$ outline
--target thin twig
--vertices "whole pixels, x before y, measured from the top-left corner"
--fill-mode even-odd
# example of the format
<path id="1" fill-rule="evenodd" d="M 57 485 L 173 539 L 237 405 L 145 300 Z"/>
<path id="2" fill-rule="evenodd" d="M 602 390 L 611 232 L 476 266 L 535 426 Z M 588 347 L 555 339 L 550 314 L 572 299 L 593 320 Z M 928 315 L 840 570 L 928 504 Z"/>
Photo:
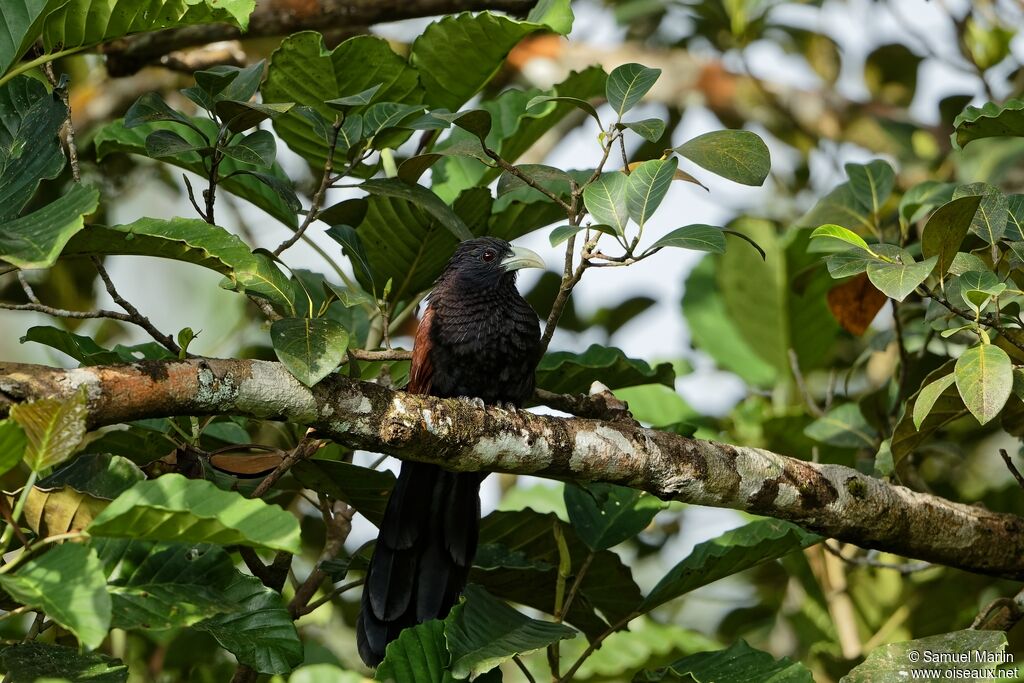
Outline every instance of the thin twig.
<path id="1" fill-rule="evenodd" d="M 799 391 L 804 400 L 809 412 L 816 417 L 821 417 L 825 414 L 810 394 L 799 366 L 799 360 L 794 348 L 788 348 L 788 357 L 793 375 Z"/>
<path id="2" fill-rule="evenodd" d="M 902 563 L 890 563 L 877 560 L 870 556 L 847 557 L 843 555 L 839 549 L 834 547 L 826 541 L 823 545 L 826 551 L 843 561 L 854 566 L 864 566 L 874 568 L 894 570 L 903 575 L 907 575 L 918 572 L 923 571 L 932 567 L 932 563 L 921 561 Z"/>
<path id="3" fill-rule="evenodd" d="M 627 615 L 611 626 L 594 639 L 566 672 L 566 673 L 559 677 L 555 683 L 566 683 L 571 680 L 578 670 L 586 660 L 603 642 L 606 638 L 624 627 L 640 614 L 634 612 Z"/>
<path id="4" fill-rule="evenodd" d="M 321 447 L 322 442 L 315 439 L 303 438 L 298 445 L 287 454 L 278 465 L 252 492 L 249 497 L 254 499 L 262 497 L 294 464 L 311 456 Z"/>
<path id="5" fill-rule="evenodd" d="M 1008 452 L 1004 449 L 999 449 L 999 452 L 1007 467 L 1020 486 L 1024 489 L 1024 477 L 1014 464 Z"/>
<path id="6" fill-rule="evenodd" d="M 536 683 L 536 680 L 532 674 L 526 666 L 519 655 L 514 655 L 513 660 L 514 662 L 523 674 L 529 683 Z"/>
<path id="7" fill-rule="evenodd" d="M 68 90 L 58 88 L 59 82 L 54 73 L 52 62 L 46 62 L 43 66 L 44 73 L 52 88 L 58 93 L 67 109 L 67 117 L 64 124 L 64 139 L 68 152 L 69 164 L 71 168 L 73 181 L 77 183 L 81 181 L 81 176 L 76 141 Z"/>
<path id="8" fill-rule="evenodd" d="M 573 211 L 572 206 L 559 196 L 559 195 L 544 187 L 531 177 L 524 173 L 517 167 L 506 161 L 497 152 L 487 147 L 483 148 L 488 157 L 495 161 L 497 166 L 520 180 L 530 187 L 540 192 L 559 205 L 570 215 Z"/>
<path id="9" fill-rule="evenodd" d="M 343 585 L 333 590 L 325 596 L 309 604 L 298 611 L 298 616 L 303 616 L 312 612 L 321 606 L 327 603 L 351 589 L 363 585 L 366 579 L 358 579 Z"/>
<path id="10" fill-rule="evenodd" d="M 105 285 L 106 290 L 113 300 L 127 312 L 129 321 L 143 328 L 153 338 L 172 353 L 176 355 L 180 354 L 181 349 L 172 337 L 159 331 L 146 316 L 142 315 L 138 309 L 119 294 L 113 282 L 99 257 L 93 255 L 91 259 Z"/>
<path id="11" fill-rule="evenodd" d="M 342 122 L 339 117 L 333 125 L 332 134 L 320 184 L 313 196 L 310 207 L 303 222 L 292 236 L 285 240 L 273 250 L 273 255 L 278 256 L 300 239 L 311 224 L 318 218 L 322 204 L 328 188 L 331 184 L 331 176 L 333 169 L 333 160 Z"/>

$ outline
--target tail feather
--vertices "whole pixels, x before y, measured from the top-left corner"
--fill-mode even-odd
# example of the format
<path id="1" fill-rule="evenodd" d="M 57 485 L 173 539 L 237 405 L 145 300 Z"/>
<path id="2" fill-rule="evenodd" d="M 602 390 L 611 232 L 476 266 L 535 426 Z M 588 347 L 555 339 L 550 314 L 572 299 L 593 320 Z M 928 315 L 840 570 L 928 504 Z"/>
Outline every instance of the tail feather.
<path id="1" fill-rule="evenodd" d="M 476 549 L 479 521 L 479 488 L 481 476 L 475 473 L 454 473 L 432 465 L 408 462 L 403 464 L 399 478 L 388 502 L 374 553 L 371 559 L 363 592 L 361 613 L 357 626 L 357 640 L 360 656 L 368 665 L 375 666 L 382 660 L 387 643 L 397 637 L 401 630 L 426 620 L 445 617 L 464 587 Z"/>

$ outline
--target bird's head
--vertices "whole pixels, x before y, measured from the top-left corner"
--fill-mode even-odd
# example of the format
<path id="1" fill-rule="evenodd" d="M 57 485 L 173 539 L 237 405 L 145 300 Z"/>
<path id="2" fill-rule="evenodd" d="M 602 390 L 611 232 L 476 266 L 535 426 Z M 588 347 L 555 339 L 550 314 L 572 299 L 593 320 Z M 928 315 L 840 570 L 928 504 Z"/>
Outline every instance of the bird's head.
<path id="1" fill-rule="evenodd" d="M 545 264 L 539 255 L 528 249 L 521 247 L 514 247 L 507 241 L 493 237 L 480 237 L 460 243 L 448 264 L 442 279 L 453 279 L 458 281 L 460 285 L 467 285 L 476 288 L 483 288 L 496 286 L 503 281 L 514 282 L 517 271 L 524 268 L 544 268 Z"/>

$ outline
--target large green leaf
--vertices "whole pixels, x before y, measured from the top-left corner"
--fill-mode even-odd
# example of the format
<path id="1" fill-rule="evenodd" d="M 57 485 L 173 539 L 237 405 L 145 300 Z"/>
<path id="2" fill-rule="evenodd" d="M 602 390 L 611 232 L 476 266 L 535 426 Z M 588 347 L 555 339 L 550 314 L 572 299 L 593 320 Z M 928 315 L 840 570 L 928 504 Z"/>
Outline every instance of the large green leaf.
<path id="1" fill-rule="evenodd" d="M 455 683 L 456 679 L 447 667 L 449 656 L 445 642 L 445 629 L 444 622 L 435 619 L 402 630 L 396 639 L 388 644 L 384 660 L 377 669 L 374 679 L 391 683 L 419 683 L 427 681 L 434 683 Z"/>
<path id="2" fill-rule="evenodd" d="M 207 481 L 187 479 L 179 474 L 166 474 L 154 480 L 140 482 L 114 500 L 88 528 L 90 535 L 97 536 L 228 545 L 238 544 L 296 553 L 301 551 L 298 522 L 293 515 L 277 506 L 246 498 L 237 492 L 224 491 Z"/>
<path id="3" fill-rule="evenodd" d="M 97 648 L 106 637 L 111 622 L 111 600 L 106 588 L 106 577 L 99 559 L 93 549 L 77 543 L 66 543 L 52 548 L 40 556 L 27 561 L 12 573 L 0 574 L 0 586 L 22 604 L 43 610 L 54 621 L 70 631 L 88 648 Z"/>
<path id="4" fill-rule="evenodd" d="M 372 523 L 379 526 L 383 517 L 389 493 L 395 482 L 395 476 L 390 471 L 379 471 L 339 461 L 313 459 L 297 462 L 290 472 L 302 485 L 315 491 L 325 493 L 352 506 Z"/>
<path id="5" fill-rule="evenodd" d="M 22 427 L 11 418 L 0 420 L 0 474 L 4 474 L 13 468 L 21 461 L 28 443 L 26 434 Z"/>
<path id="6" fill-rule="evenodd" d="M 908 669 L 928 669 L 929 680 L 942 680 L 953 679 L 966 671 L 975 672 L 980 679 L 983 671 L 994 671 L 1007 647 L 1006 634 L 1002 631 L 966 629 L 909 641 L 892 643 L 873 649 L 864 662 L 853 669 L 841 679 L 842 683 L 885 683 L 910 679 Z M 921 660 L 924 653 L 929 654 L 929 660 Z"/>
<path id="7" fill-rule="evenodd" d="M 487 12 L 476 14 L 467 13 L 446 17 L 429 25 L 413 44 L 409 60 L 419 72 L 428 102 L 434 107 L 444 107 L 454 111 L 463 105 L 495 75 L 510 50 L 525 36 L 539 30 L 552 30 L 565 35 L 571 28 L 572 16 L 568 0 L 555 0 L 538 3 L 525 22 Z"/>
<path id="8" fill-rule="evenodd" d="M 444 634 L 451 657 L 451 672 L 456 678 L 476 677 L 493 669 L 516 655 L 535 651 L 560 640 L 575 637 L 576 631 L 561 624 L 531 619 L 490 595 L 485 589 L 471 584 L 464 591 L 465 601 L 454 608 L 445 622 Z"/>
<path id="9" fill-rule="evenodd" d="M 925 281 L 932 272 L 938 262 L 938 256 L 933 256 L 921 262 L 914 262 L 913 257 L 904 251 L 904 261 L 900 263 L 893 263 L 881 261 L 871 261 L 867 266 L 867 273 L 871 283 L 887 296 L 901 302 L 920 285 Z"/>
<path id="10" fill-rule="evenodd" d="M 215 546 L 179 544 L 149 544 L 134 541 L 118 573 L 110 581 L 113 615 L 112 624 L 115 628 L 158 630 L 192 625 L 220 613 L 237 611 L 237 606 L 227 599 L 223 589 L 231 585 L 238 574 L 228 553 Z"/>
<path id="11" fill-rule="evenodd" d="M 768 148 L 757 134 L 741 130 L 723 130 L 710 132 L 696 137 L 675 148 L 674 151 L 715 174 L 742 184 L 756 186 L 762 185 L 770 170 L 770 156 Z M 824 223 L 833 221 L 820 221 Z"/>
<path id="12" fill-rule="evenodd" d="M 289 672 L 303 661 L 303 646 L 289 612 L 280 593 L 264 586 L 259 579 L 236 571 L 229 584 L 217 587 L 224 594 L 228 602 L 236 608 L 232 612 L 215 616 L 196 624 L 194 628 L 208 632 L 241 662 L 262 673 L 281 674 Z"/>
<path id="13" fill-rule="evenodd" d="M 787 522 L 771 519 L 766 519 L 753 522 L 697 545 L 690 555 L 674 566 L 659 582 L 646 597 L 640 606 L 640 611 L 646 612 L 666 602 L 719 579 L 779 558 L 789 553 L 818 543 L 821 538 Z"/>
<path id="14" fill-rule="evenodd" d="M 646 361 L 630 358 L 617 348 L 595 345 L 590 346 L 581 354 L 563 351 L 546 353 L 538 365 L 537 372 L 537 387 L 557 393 L 588 393 L 592 383 L 597 380 L 612 389 L 643 384 L 660 383 L 670 387 L 674 385 L 675 375 L 671 365 L 663 362 L 652 369 Z"/>
<path id="15" fill-rule="evenodd" d="M 635 167 L 629 175 L 626 190 L 626 205 L 629 217 L 642 227 L 654 213 L 664 198 L 672 182 L 678 163 L 674 157 L 668 160 L 652 160 L 643 162 Z"/>
<path id="16" fill-rule="evenodd" d="M 654 496 L 638 490 L 610 484 L 598 483 L 581 484 L 569 483 L 564 488 L 565 504 L 570 520 L 581 539 L 594 551 L 610 548 L 634 536 L 647 527 L 656 514 L 668 505 Z"/>
<path id="17" fill-rule="evenodd" d="M 896 464 L 916 449 L 922 443 L 944 425 L 968 414 L 955 383 L 950 383 L 934 400 L 925 390 L 942 377 L 951 376 L 954 370 L 955 361 L 948 361 L 925 377 L 922 383 L 923 388 L 909 398 L 893 432 L 891 451 Z M 916 407 L 918 401 L 932 402 L 927 414 L 916 426 L 913 416 L 919 411 Z"/>
<path id="18" fill-rule="evenodd" d="M 91 226 L 76 235 L 65 250 L 66 254 L 106 255 L 111 254 L 139 255 L 166 258 L 188 262 L 214 270 L 226 276 L 230 282 L 231 288 L 265 298 L 284 310 L 294 313 L 294 290 L 290 281 L 265 254 L 254 254 L 240 238 L 217 226 L 213 226 L 197 219 L 174 218 L 167 220 L 143 218 L 130 224 L 103 227 Z"/>
<path id="19" fill-rule="evenodd" d="M 307 386 L 312 386 L 328 375 L 340 364 L 346 353 L 349 342 L 349 334 L 340 323 L 328 318 L 283 318 L 273 323 L 270 331 L 272 344 L 277 357 L 297 379 Z"/>
<path id="20" fill-rule="evenodd" d="M 459 240 L 468 240 L 474 236 L 469 229 L 455 211 L 431 191 L 419 185 L 409 184 L 397 179 L 378 179 L 364 182 L 359 188 L 372 195 L 387 197 L 409 201 L 428 213 Z"/>
<path id="21" fill-rule="evenodd" d="M 420 103 L 424 95 L 417 71 L 393 51 L 385 40 L 371 36 L 358 36 L 348 39 L 332 50 L 325 48 L 323 36 L 315 32 L 301 32 L 287 37 L 271 56 L 267 79 L 260 90 L 265 102 L 292 102 L 310 107 L 328 121 L 333 121 L 337 114 L 325 101 L 359 94 L 374 86 L 380 86 L 373 96 L 373 102 Z M 317 168 L 323 168 L 329 144 L 300 112 L 294 110 L 273 120 L 274 129 L 289 147 Z M 349 118 L 364 111 L 365 106 L 350 109 Z M 336 154 L 336 164 L 339 169 L 344 162 L 344 155 Z"/>
<path id="22" fill-rule="evenodd" d="M 771 386 L 777 375 L 776 369 L 758 355 L 753 346 L 746 342 L 726 309 L 724 298 L 717 283 L 716 271 L 719 267 L 713 258 L 705 257 L 697 265 L 686 280 L 682 303 L 683 313 L 695 345 L 713 358 L 720 367 L 735 373 L 751 385 L 758 386 Z"/>
<path id="23" fill-rule="evenodd" d="M 922 387 L 918 393 L 913 405 L 912 415 L 914 426 L 919 430 L 938 400 L 955 382 L 955 374 L 948 374 Z"/>
<path id="24" fill-rule="evenodd" d="M 804 371 L 817 367 L 825 360 L 839 329 L 826 303 L 826 292 L 834 286 L 833 280 L 823 268 L 813 266 L 819 263 L 817 255 L 806 253 L 811 230 L 791 230 L 780 236 L 774 225 L 764 221 L 743 219 L 730 226 L 752 239 L 765 250 L 766 259 L 752 249 L 730 249 L 716 259 L 717 286 L 729 317 L 747 346 L 760 358 L 771 365 L 784 377 L 790 374 L 790 348 L 797 353 L 800 366 Z M 800 273 L 800 286 L 796 287 L 792 281 Z M 727 341 L 714 340 L 710 347 Z"/>
<path id="25" fill-rule="evenodd" d="M 942 205 L 928 220 L 922 234 L 922 253 L 925 259 L 938 256 L 935 273 L 941 277 L 946 274 L 971 226 L 982 199 L 978 194 L 959 198 Z"/>
<path id="26" fill-rule="evenodd" d="M 36 16 L 31 22 L 24 15 L 14 19 L 18 12 L 3 15 L 10 41 L 7 45 L 0 43 L 0 76 L 6 72 L 40 39 L 45 54 L 78 50 L 130 34 L 201 23 L 224 22 L 236 25 L 244 30 L 248 24 L 248 17 L 255 5 L 255 0 L 153 0 L 142 9 L 138 0 L 50 0 L 43 11 L 39 11 L 37 1 L 28 10 Z M 28 5 L 24 0 L 12 0 L 17 5 Z"/>
<path id="27" fill-rule="evenodd" d="M 961 149 L 974 140 L 992 137 L 1017 137 L 1024 136 L 1024 99 L 1011 99 L 1000 105 L 990 101 L 981 107 L 968 106 L 954 119 L 952 140 L 955 147 Z"/>
<path id="28" fill-rule="evenodd" d="M 1004 236 L 1008 220 L 1008 199 L 998 187 L 985 183 L 973 183 L 973 184 L 958 186 L 953 193 L 953 199 L 957 199 L 970 196 L 980 196 L 981 200 L 970 226 L 970 231 L 977 235 L 990 244 L 994 244 Z"/>
<path id="29" fill-rule="evenodd" d="M 94 212 L 99 204 L 99 192 L 93 186 L 74 184 L 68 192 L 56 200 L 31 213 L 0 224 L 0 258 L 22 269 L 48 268 L 56 261 L 63 248 L 74 235 L 83 229 L 85 216 Z"/>
<path id="30" fill-rule="evenodd" d="M 45 345 L 63 352 L 83 365 L 97 365 L 135 362 L 144 359 L 171 358 L 170 352 L 155 342 L 145 342 L 141 344 L 129 346 L 118 344 L 109 350 L 101 346 L 90 337 L 76 334 L 51 326 L 33 326 L 20 338 L 20 343 L 33 342 Z"/>
<path id="31" fill-rule="evenodd" d="M 875 448 L 878 437 L 877 430 L 870 425 L 862 413 L 858 404 L 853 402 L 843 404 L 830 410 L 824 415 L 807 426 L 804 431 L 807 436 L 821 443 L 846 448 Z"/>
<path id="32" fill-rule="evenodd" d="M 12 683 L 35 683 L 43 679 L 64 679 L 81 683 L 126 683 L 129 674 L 128 667 L 121 661 L 97 652 L 83 653 L 76 648 L 50 643 L 42 643 L 37 640 L 30 640 L 0 649 L 0 667 L 6 672 Z"/>
<path id="33" fill-rule="evenodd" d="M 606 88 L 606 99 L 616 114 L 617 120 L 621 120 L 622 116 L 640 101 L 657 80 L 661 73 L 660 69 L 651 68 L 635 63 L 627 63 L 615 68 L 608 77 Z"/>
<path id="34" fill-rule="evenodd" d="M 30 36 L 37 34 L 38 27 L 47 14 L 69 0 L 7 0 L 4 7 L 4 12 L 0 14 L 0 76 L 20 57 L 23 42 Z"/>
<path id="35" fill-rule="evenodd" d="M 482 547 L 492 544 L 502 545 L 508 556 L 517 558 L 516 567 L 473 568 L 469 581 L 484 586 L 491 594 L 550 614 L 554 608 L 559 557 L 552 535 L 553 524 L 559 524 L 568 547 L 573 571 L 577 572 L 591 551 L 581 540 L 572 526 L 561 522 L 554 513 L 541 514 L 530 509 L 493 512 L 481 521 L 480 542 Z M 607 629 L 609 623 L 614 623 L 633 613 L 642 598 L 628 568 L 613 551 L 603 550 L 596 552 L 565 621 L 583 631 L 592 639 Z M 595 608 L 601 611 L 604 619 L 595 614 Z"/>
<path id="36" fill-rule="evenodd" d="M 277 163 L 270 170 L 259 173 L 242 173 L 249 168 L 229 158 L 221 161 L 219 187 L 255 205 L 292 229 L 297 227 L 297 201 L 291 188 L 291 182 Z M 111 154 L 122 153 L 153 156 L 147 148 L 147 140 L 154 135 L 173 133 L 184 141 L 184 149 L 200 149 L 210 144 L 192 128 L 165 122 L 148 123 L 130 128 L 125 127 L 123 118 L 108 124 L 95 133 L 94 141 L 98 161 L 102 161 Z M 202 156 L 194 151 L 182 151 L 160 156 L 160 160 L 204 177 L 208 175 Z M 217 131 L 215 122 L 204 118 L 194 117 L 189 120 L 211 140 L 215 139 Z M 280 192 L 274 190 L 278 186 L 285 188 Z"/>
<path id="37" fill-rule="evenodd" d="M 715 253 L 725 253 L 726 249 L 725 233 L 723 229 L 713 226 L 701 224 L 693 224 L 676 229 L 663 236 L 653 243 L 649 249 L 660 249 L 666 247 L 680 248 Z"/>
<path id="38" fill-rule="evenodd" d="M 67 109 L 60 98 L 50 94 L 39 80 L 22 75 L 0 87 L 0 224 L 17 217 L 34 193 L 41 179 L 54 179 L 64 167 L 64 155 L 57 135 L 67 115 Z M 3 63 L 5 33 L 0 29 L 0 64 Z M 28 0 L 29 3 L 44 4 L 46 0 Z M 1 26 L 7 19 L 6 11 L 0 19 Z"/>
<path id="39" fill-rule="evenodd" d="M 884 160 L 874 160 L 866 164 L 846 164 L 845 169 L 849 178 L 850 188 L 858 202 L 868 211 L 875 216 L 879 214 L 885 202 L 892 192 L 895 182 L 895 173 L 890 165 Z"/>
<path id="40" fill-rule="evenodd" d="M 794 662 L 787 657 L 777 660 L 769 653 L 752 648 L 743 640 L 739 640 L 727 649 L 693 654 L 676 661 L 662 669 L 646 672 L 641 680 L 648 681 L 693 681 L 701 683 L 748 683 L 754 681 L 762 683 L 815 683 L 811 671 L 800 662 Z"/>
<path id="41" fill-rule="evenodd" d="M 604 172 L 597 180 L 585 187 L 583 192 L 584 204 L 591 215 L 597 223 L 611 226 L 619 236 L 624 236 L 628 222 L 630 213 L 627 207 L 626 195 L 630 181 L 630 177 L 619 171 Z"/>
<path id="42" fill-rule="evenodd" d="M 25 462 L 34 473 L 57 465 L 70 457 L 80 444 L 86 432 L 87 401 L 84 388 L 65 399 L 49 398 L 13 405 L 10 410 L 10 418 L 20 425 L 24 431 L 27 439 L 24 455 Z"/>
<path id="43" fill-rule="evenodd" d="M 980 423 L 984 425 L 999 414 L 1010 395 L 1013 383 L 1012 363 L 1004 350 L 991 344 L 983 344 L 966 350 L 957 361 L 954 372 L 957 386 L 965 405 Z"/>

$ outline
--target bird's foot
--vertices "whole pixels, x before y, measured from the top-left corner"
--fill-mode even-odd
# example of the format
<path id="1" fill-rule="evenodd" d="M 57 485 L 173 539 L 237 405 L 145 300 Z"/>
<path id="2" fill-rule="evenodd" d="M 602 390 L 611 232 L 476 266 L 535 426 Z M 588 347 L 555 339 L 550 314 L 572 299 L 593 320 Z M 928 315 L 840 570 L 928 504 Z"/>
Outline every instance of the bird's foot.
<path id="1" fill-rule="evenodd" d="M 482 399 L 478 397 L 460 396 L 459 399 L 471 403 L 475 408 L 482 409 L 486 409 L 486 404 Z"/>

